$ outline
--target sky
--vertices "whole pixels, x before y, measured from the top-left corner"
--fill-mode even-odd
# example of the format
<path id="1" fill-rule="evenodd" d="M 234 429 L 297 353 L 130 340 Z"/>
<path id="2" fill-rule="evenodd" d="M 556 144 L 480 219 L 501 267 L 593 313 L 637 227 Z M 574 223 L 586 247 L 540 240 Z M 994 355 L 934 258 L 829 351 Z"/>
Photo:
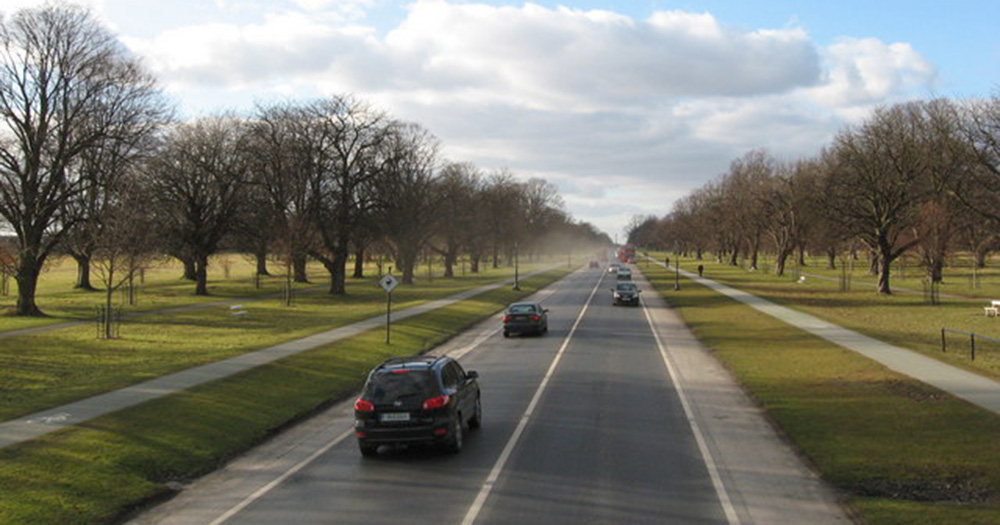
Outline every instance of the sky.
<path id="1" fill-rule="evenodd" d="M 83 0 L 86 4 L 156 76 L 183 119 L 230 111 L 250 115 L 257 104 L 351 94 L 401 120 L 419 123 L 440 139 L 444 160 L 471 163 L 488 173 L 505 167 L 524 180 L 538 176 L 557 186 L 569 214 L 620 240 L 633 216 L 666 216 L 675 201 L 726 172 L 731 161 L 754 149 L 764 149 L 783 161 L 815 156 L 841 129 L 861 122 L 877 106 L 933 97 L 960 99 L 1000 95 L 1000 3 L 995 0 L 677 1 L 540 0 L 532 3 L 496 0 Z M 0 14 L 43 3 L 35 0 L 0 0 Z"/>

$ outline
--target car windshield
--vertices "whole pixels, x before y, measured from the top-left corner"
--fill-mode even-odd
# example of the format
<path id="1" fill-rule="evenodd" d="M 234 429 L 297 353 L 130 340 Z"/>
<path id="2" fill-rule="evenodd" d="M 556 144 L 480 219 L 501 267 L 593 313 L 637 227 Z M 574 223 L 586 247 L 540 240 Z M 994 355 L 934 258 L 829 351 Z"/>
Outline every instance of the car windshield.
<path id="1" fill-rule="evenodd" d="M 513 305 L 509 307 L 509 313 L 514 314 L 536 313 L 535 305 Z"/>
<path id="2" fill-rule="evenodd" d="M 632 292 L 636 290 L 636 285 L 629 283 L 621 283 L 617 285 L 617 290 L 619 291 Z"/>
<path id="3" fill-rule="evenodd" d="M 392 370 L 376 374 L 369 383 L 366 397 L 373 403 L 387 403 L 411 396 L 431 397 L 430 387 L 432 380 L 430 370 Z"/>

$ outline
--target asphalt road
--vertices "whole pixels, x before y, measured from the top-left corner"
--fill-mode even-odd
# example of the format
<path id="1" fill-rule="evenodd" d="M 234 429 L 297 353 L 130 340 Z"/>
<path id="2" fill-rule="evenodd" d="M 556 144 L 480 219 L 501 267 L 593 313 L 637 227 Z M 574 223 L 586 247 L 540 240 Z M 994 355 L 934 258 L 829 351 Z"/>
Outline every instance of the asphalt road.
<path id="1" fill-rule="evenodd" d="M 469 331 L 440 350 L 458 356 L 465 368 L 480 372 L 484 418 L 482 429 L 467 434 L 464 451 L 457 455 L 426 449 L 383 450 L 379 458 L 362 459 L 353 436 L 351 402 L 341 403 L 318 421 L 310 423 L 183 491 L 177 498 L 136 518 L 135 523 L 434 523 L 548 523 L 731 523 L 756 520 L 738 518 L 716 467 L 667 367 L 667 358 L 643 308 L 611 306 L 610 275 L 592 270 L 577 272 L 538 295 L 550 312 L 548 335 L 502 338 L 497 319 Z"/>

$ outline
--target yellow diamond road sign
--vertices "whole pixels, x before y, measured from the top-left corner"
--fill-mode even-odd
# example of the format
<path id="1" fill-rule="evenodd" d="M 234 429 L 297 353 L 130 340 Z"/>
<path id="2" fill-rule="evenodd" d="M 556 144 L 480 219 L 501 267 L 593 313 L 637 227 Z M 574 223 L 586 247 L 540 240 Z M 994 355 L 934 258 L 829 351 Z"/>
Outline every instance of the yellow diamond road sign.
<path id="1" fill-rule="evenodd" d="M 387 292 L 391 292 L 399 283 L 397 279 L 392 275 L 387 275 L 379 280 L 379 285 Z"/>

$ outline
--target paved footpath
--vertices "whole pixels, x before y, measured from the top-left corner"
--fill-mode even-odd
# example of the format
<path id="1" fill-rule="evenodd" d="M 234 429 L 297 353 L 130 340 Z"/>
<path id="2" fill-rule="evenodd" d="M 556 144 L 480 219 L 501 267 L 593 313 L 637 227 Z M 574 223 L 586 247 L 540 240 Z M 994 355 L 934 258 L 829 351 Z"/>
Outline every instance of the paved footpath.
<path id="1" fill-rule="evenodd" d="M 811 315 L 782 306 L 744 291 L 738 290 L 684 270 L 679 270 L 684 276 L 785 322 L 847 349 L 854 351 L 880 363 L 892 370 L 921 381 L 1000 415 L 1000 382 L 953 366 L 926 356 L 914 351 L 886 343 L 834 324 Z"/>
<path id="2" fill-rule="evenodd" d="M 26 441 L 60 429 L 78 424 L 85 421 L 235 374 L 308 350 L 357 335 L 368 330 L 385 325 L 385 314 L 359 322 L 220 361 L 200 366 L 78 401 L 0 423 L 0 448 Z M 510 284 L 513 280 L 507 280 L 456 294 L 443 299 L 432 301 L 410 308 L 392 313 L 390 321 L 395 322 L 440 308 Z M 79 323 L 65 323 L 37 328 L 32 331 L 59 328 Z M 547 268 L 521 277 L 525 278 L 552 268 Z"/>

